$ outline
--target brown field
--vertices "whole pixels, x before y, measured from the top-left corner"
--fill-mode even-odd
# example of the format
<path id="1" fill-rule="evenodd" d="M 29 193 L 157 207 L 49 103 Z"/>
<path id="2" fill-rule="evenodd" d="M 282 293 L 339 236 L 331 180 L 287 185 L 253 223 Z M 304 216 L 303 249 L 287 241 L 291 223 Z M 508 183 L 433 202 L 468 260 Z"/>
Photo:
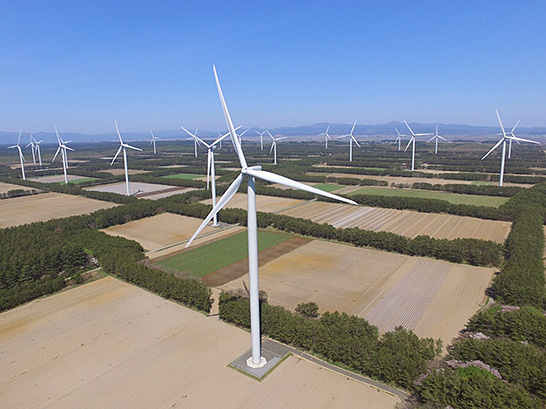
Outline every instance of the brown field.
<path id="1" fill-rule="evenodd" d="M 444 214 L 422 213 L 414 211 L 378 208 L 321 202 L 308 202 L 303 205 L 281 212 L 285 215 L 310 219 L 318 223 L 327 223 L 339 228 L 356 227 L 367 230 L 391 232 L 413 238 L 419 235 L 428 235 L 437 239 L 473 238 L 491 240 L 502 244 L 509 233 L 511 226 L 509 222 L 486 220 L 475 218 Z"/>
<path id="2" fill-rule="evenodd" d="M 303 204 L 306 201 L 295 199 L 256 195 L 256 203 L 257 211 L 275 213 L 280 212 L 289 208 Z M 225 207 L 228 208 L 238 208 L 247 209 L 247 194 L 237 193 L 228 203 Z M 210 204 L 212 203 L 212 199 L 207 199 L 200 203 Z"/>
<path id="3" fill-rule="evenodd" d="M 494 269 L 460 265 L 423 258 L 406 256 L 363 248 L 315 240 L 271 261 L 260 268 L 260 289 L 266 290 L 270 304 L 281 305 L 292 310 L 301 302 L 317 302 L 321 311 L 342 311 L 367 319 L 383 332 L 390 330 L 399 325 L 412 329 L 421 337 L 441 338 L 445 346 L 450 344 L 467 321 L 486 300 L 484 292 L 493 277 Z M 221 289 L 243 288 L 243 281 L 248 285 L 248 274 L 225 285 Z"/>
<path id="4" fill-rule="evenodd" d="M 201 219 L 178 215 L 170 213 L 163 213 L 158 215 L 110 227 L 101 231 L 114 236 L 119 236 L 139 242 L 143 248 L 152 252 L 147 254 L 150 259 L 156 259 L 183 250 L 186 243 L 202 223 Z M 199 244 L 216 239 L 244 230 L 240 227 L 218 228 L 207 226 L 194 243 Z M 169 248 L 160 251 L 164 246 Z"/>
<path id="5" fill-rule="evenodd" d="M 20 190 L 29 191 L 33 189 L 33 188 L 28 187 L 24 186 L 16 185 L 0 182 L 0 194 L 3 194 L 9 192 L 7 191 L 16 190 Z"/>
<path id="6" fill-rule="evenodd" d="M 297 357 L 289 357 L 260 383 L 228 367 L 229 363 L 250 347 L 250 335 L 244 331 L 171 302 L 113 278 L 106 278 L 75 288 L 0 314 L 0 406 L 4 408 L 99 408 L 247 408 L 334 408 L 365 407 L 371 409 L 391 409 L 400 401 L 396 397 Z"/>
<path id="7" fill-rule="evenodd" d="M 79 196 L 70 195 L 55 193 L 44 193 L 38 195 L 14 198 L 0 201 L 0 228 L 2 228 L 40 221 L 44 221 L 52 219 L 90 213 L 100 209 L 110 208 L 116 206 L 114 203 L 90 199 Z"/>
<path id="8" fill-rule="evenodd" d="M 130 182 L 130 193 L 134 195 L 138 198 L 155 199 L 170 196 L 192 190 L 188 188 L 157 184 L 138 182 Z M 86 190 L 122 194 L 126 194 L 126 186 L 125 181 L 111 184 L 102 185 L 86 188 Z"/>
<path id="9" fill-rule="evenodd" d="M 125 171 L 124 172 L 124 168 L 114 168 L 116 169 L 112 169 L 102 170 L 102 172 L 109 173 L 115 176 L 120 175 L 124 175 Z M 149 171 L 144 170 L 128 169 L 128 174 L 131 175 L 137 174 L 148 173 Z"/>

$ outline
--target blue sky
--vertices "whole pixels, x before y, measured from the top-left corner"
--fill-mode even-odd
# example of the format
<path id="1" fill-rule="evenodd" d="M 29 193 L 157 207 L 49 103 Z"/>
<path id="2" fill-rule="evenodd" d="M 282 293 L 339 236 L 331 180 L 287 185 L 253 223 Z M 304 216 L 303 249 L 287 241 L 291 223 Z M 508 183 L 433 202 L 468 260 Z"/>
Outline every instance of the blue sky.
<path id="1" fill-rule="evenodd" d="M 62 132 L 104 133 L 114 131 L 114 118 L 126 132 L 176 129 L 181 125 L 213 130 L 225 126 L 213 78 L 212 63 L 216 64 L 234 121 L 245 126 L 293 126 L 323 122 L 372 124 L 396 120 L 483 125 L 496 125 L 495 108 L 499 109 L 507 125 L 521 118 L 521 126 L 546 126 L 546 1 L 472 1 L 257 1 L 164 1 L 160 2 L 88 1 L 0 1 L 0 131 L 52 131 L 55 123 Z"/>

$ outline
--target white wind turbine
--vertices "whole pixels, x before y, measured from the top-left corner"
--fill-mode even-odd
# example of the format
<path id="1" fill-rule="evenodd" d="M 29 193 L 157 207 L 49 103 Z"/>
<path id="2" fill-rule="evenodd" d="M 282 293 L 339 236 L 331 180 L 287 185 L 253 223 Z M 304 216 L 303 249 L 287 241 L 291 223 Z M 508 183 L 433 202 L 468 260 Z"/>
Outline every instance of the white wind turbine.
<path id="1" fill-rule="evenodd" d="M 512 137 L 516 137 L 515 136 L 514 132 L 517 126 L 519 125 L 520 121 L 521 120 L 518 120 L 510 132 L 510 134 Z M 512 141 L 512 139 L 510 139 L 509 144 L 508 155 L 508 159 L 511 159 Z"/>
<path id="2" fill-rule="evenodd" d="M 407 150 L 411 143 L 412 145 L 412 163 L 411 170 L 413 171 L 415 170 L 414 166 L 415 162 L 415 140 L 416 136 L 429 136 L 433 134 L 429 133 L 421 133 L 415 134 L 407 122 L 404 119 L 404 122 L 410 131 L 412 135 L 404 151 L 405 153 Z"/>
<path id="3" fill-rule="evenodd" d="M 277 162 L 277 141 L 279 141 L 283 139 L 286 139 L 286 137 L 276 137 L 278 138 L 273 137 L 269 131 L 267 130 L 268 135 L 271 137 L 272 141 L 272 143 L 269 154 L 273 151 L 274 155 L 274 162 L 273 162 L 276 166 Z"/>
<path id="4" fill-rule="evenodd" d="M 150 129 L 151 137 L 150 145 L 153 145 L 153 150 L 155 155 L 156 153 L 156 140 L 160 139 L 156 137 L 155 137 L 152 131 Z"/>
<path id="5" fill-rule="evenodd" d="M 401 149 L 401 146 L 402 136 L 408 136 L 404 134 L 400 134 L 400 133 L 396 126 L 395 129 L 397 133 L 397 137 L 394 143 L 398 143 L 398 151 L 402 150 Z"/>
<path id="6" fill-rule="evenodd" d="M 25 148 L 31 147 L 32 154 L 33 160 L 33 164 L 36 164 L 36 146 L 33 139 L 32 134 L 28 134 L 30 135 L 30 140 L 29 144 L 26 145 Z"/>
<path id="7" fill-rule="evenodd" d="M 344 138 L 345 137 L 349 137 L 349 143 L 350 141 L 349 147 L 350 145 L 349 154 L 349 161 L 353 162 L 352 161 L 352 157 L 353 147 L 352 148 L 353 141 L 359 147 L 360 147 L 359 143 L 358 143 L 353 134 L 357 121 L 355 119 L 355 121 L 352 128 L 350 133 L 336 137 L 336 139 Z"/>
<path id="8" fill-rule="evenodd" d="M 20 130 L 17 143 L 16 145 L 9 146 L 8 149 L 18 148 L 16 149 L 18 149 L 21 167 L 22 175 L 23 180 L 26 180 L 26 177 L 24 167 L 24 161 L 25 161 L 22 150 L 20 146 L 20 140 L 22 132 L 22 130 Z"/>
<path id="9" fill-rule="evenodd" d="M 330 125 L 328 125 L 327 130 L 323 133 L 322 133 L 317 136 L 325 136 L 325 149 L 328 149 L 328 140 L 332 140 L 328 132 L 329 132 Z"/>
<path id="10" fill-rule="evenodd" d="M 446 139 L 438 134 L 438 126 L 436 123 L 436 132 L 434 136 L 427 141 L 427 143 L 432 141 L 435 140 L 435 154 L 437 154 L 438 149 L 438 145 L 439 139 L 441 139 L 446 142 L 448 142 L 447 139 Z"/>
<path id="11" fill-rule="evenodd" d="M 127 196 L 130 196 L 129 181 L 128 172 L 127 159 L 126 150 L 127 148 L 139 151 L 142 151 L 142 149 L 134 147 L 123 142 L 122 138 L 120 134 L 118 126 L 117 121 L 115 121 L 116 129 L 120 142 L 120 146 L 113 159 L 110 166 L 112 166 L 115 161 L 122 150 L 123 150 L 123 156 L 125 173 L 126 187 L 126 192 Z"/>
<path id="12" fill-rule="evenodd" d="M 218 139 L 213 142 L 209 144 L 199 138 L 183 127 L 181 128 L 193 138 L 197 140 L 202 144 L 206 146 L 208 151 L 207 166 L 207 189 L 209 189 L 209 178 L 211 179 L 211 183 L 212 187 L 211 191 L 212 195 L 212 202 L 213 208 L 216 204 L 216 196 L 215 173 L 214 152 L 216 149 L 216 145 L 221 143 L 223 139 L 230 135 L 229 132 L 224 135 L 220 135 Z M 214 214 L 213 225 L 214 227 L 218 226 L 217 214 Z M 234 129 L 237 130 L 241 127 L 240 126 Z"/>
<path id="13" fill-rule="evenodd" d="M 273 173 L 261 170 L 261 166 L 248 166 L 226 105 L 214 65 L 213 67 L 216 83 L 220 99 L 231 138 L 233 144 L 241 166 L 241 172 L 224 194 L 191 238 L 186 246 L 187 248 L 207 224 L 226 204 L 237 192 L 245 178 L 247 178 L 247 196 L 248 200 L 247 217 L 248 242 L 250 311 L 251 323 L 252 355 L 247 361 L 248 366 L 254 368 L 263 367 L 266 363 L 266 359 L 261 356 L 261 344 L 259 302 L 258 263 L 258 250 L 255 178 L 269 182 L 281 184 L 352 204 L 356 204 L 354 201 L 314 188 Z"/>
<path id="14" fill-rule="evenodd" d="M 540 144 L 541 143 L 534 141 L 516 137 L 512 135 L 506 133 L 501 120 L 498 110 L 495 110 L 501 129 L 503 137 L 494 145 L 492 149 L 483 156 L 481 160 L 485 159 L 492 152 L 501 144 L 503 145 L 502 149 L 501 164 L 499 186 L 503 187 L 503 181 L 505 160 L 506 142 L 508 140 L 510 141 L 515 140 L 519 145 L 519 141 Z"/>
<path id="15" fill-rule="evenodd" d="M 260 135 L 260 142 L 261 150 L 263 150 L 263 136 L 267 131 L 262 132 L 256 131 L 255 132 Z"/>
<path id="16" fill-rule="evenodd" d="M 31 139 L 33 140 L 35 148 L 36 154 L 37 152 L 40 167 L 42 166 L 42 162 L 41 155 L 40 145 L 43 141 L 44 140 L 37 141 L 31 134 Z"/>
<path id="17" fill-rule="evenodd" d="M 194 152 L 196 158 L 197 156 L 197 148 L 199 143 L 196 139 L 192 138 L 194 142 Z M 197 135 L 197 134 L 199 127 L 197 127 L 194 134 Z"/>
<path id="18" fill-rule="evenodd" d="M 73 151 L 75 150 L 65 145 L 71 141 L 63 141 L 61 137 L 59 135 L 56 127 L 55 125 L 56 138 L 57 136 L 58 144 L 58 148 L 53 158 L 52 163 L 55 160 L 59 152 L 61 152 L 61 157 L 63 164 L 63 169 L 65 184 L 68 184 L 67 171 L 68 165 L 67 154 L 67 150 Z"/>

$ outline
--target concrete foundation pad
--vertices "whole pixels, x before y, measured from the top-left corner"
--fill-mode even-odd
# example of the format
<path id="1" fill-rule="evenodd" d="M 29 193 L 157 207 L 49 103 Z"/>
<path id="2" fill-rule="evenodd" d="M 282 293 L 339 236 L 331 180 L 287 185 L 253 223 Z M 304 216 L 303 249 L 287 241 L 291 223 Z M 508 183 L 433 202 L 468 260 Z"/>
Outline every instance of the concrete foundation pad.
<path id="1" fill-rule="evenodd" d="M 284 356 L 282 356 L 274 352 L 263 349 L 262 352 L 262 362 L 265 358 L 266 363 L 264 365 L 257 368 L 254 368 L 248 365 L 247 362 L 251 362 L 251 349 L 250 349 L 229 364 L 230 366 L 251 376 L 259 380 L 265 377 L 281 360 Z"/>

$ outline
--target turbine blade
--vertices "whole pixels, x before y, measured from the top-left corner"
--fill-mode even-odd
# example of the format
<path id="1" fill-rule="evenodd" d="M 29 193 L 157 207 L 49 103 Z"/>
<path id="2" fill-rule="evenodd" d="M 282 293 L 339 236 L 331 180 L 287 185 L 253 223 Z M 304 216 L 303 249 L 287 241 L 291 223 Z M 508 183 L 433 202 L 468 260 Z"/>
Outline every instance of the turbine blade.
<path id="1" fill-rule="evenodd" d="M 427 144 L 428 143 L 432 141 L 437 137 L 435 136 L 433 136 L 433 137 L 427 140 Z"/>
<path id="2" fill-rule="evenodd" d="M 509 136 L 508 139 L 512 139 L 517 141 L 526 142 L 537 144 L 542 144 L 539 142 L 530 140 L 517 137 L 513 137 Z"/>
<path id="3" fill-rule="evenodd" d="M 219 143 L 224 139 L 229 136 L 230 136 L 230 132 L 229 131 L 225 134 L 220 136 L 220 134 L 219 133 L 219 138 L 210 145 L 210 147 L 214 146 Z M 240 126 L 239 126 L 234 130 L 236 131 L 242 127 Z"/>
<path id="4" fill-rule="evenodd" d="M 61 149 L 61 147 L 59 146 L 52 160 L 52 164 L 54 162 L 57 156 Z"/>
<path id="5" fill-rule="evenodd" d="M 115 124 L 117 133 L 121 144 L 123 145 L 123 141 L 121 136 L 119 130 L 117 122 L 117 120 L 115 120 Z"/>
<path id="6" fill-rule="evenodd" d="M 208 223 L 223 207 L 237 192 L 242 183 L 244 176 L 243 174 L 239 174 L 237 178 L 234 181 L 229 187 L 224 194 L 213 208 L 193 235 L 188 242 L 185 247 L 187 248 L 204 228 Z"/>
<path id="7" fill-rule="evenodd" d="M 355 205 L 357 205 L 357 203 L 349 199 L 339 196 L 333 194 L 314 187 L 312 187 L 285 177 L 267 171 L 259 170 L 247 169 L 246 174 L 269 182 L 281 184 L 292 188 L 306 191 L 315 194 L 330 198 L 336 200 Z"/>
<path id="8" fill-rule="evenodd" d="M 439 135 L 438 134 L 438 138 L 442 139 L 442 140 L 447 142 L 449 141 L 445 138 Z"/>
<path id="9" fill-rule="evenodd" d="M 504 129 L 499 113 L 497 109 L 495 109 L 496 114 L 502 131 L 504 137 L 506 137 L 505 129 Z"/>
<path id="10" fill-rule="evenodd" d="M 409 141 L 405 149 L 404 150 L 405 153 L 414 139 L 414 137 L 412 136 Z"/>
<path id="11" fill-rule="evenodd" d="M 208 190 L 209 188 L 210 179 L 211 165 L 211 150 L 209 147 L 208 151 L 207 164 L 207 183 L 206 185 Z"/>
<path id="12" fill-rule="evenodd" d="M 273 150 L 276 143 L 274 139 L 270 149 L 269 154 L 271 154 Z"/>
<path id="13" fill-rule="evenodd" d="M 405 119 L 404 122 L 405 123 L 407 127 L 410 131 L 412 135 L 415 135 L 412 129 L 406 121 Z"/>
<path id="14" fill-rule="evenodd" d="M 135 147 L 132 146 L 127 144 L 123 144 L 123 147 L 129 148 L 134 150 L 141 151 L 142 151 L 142 149 Z"/>
<path id="15" fill-rule="evenodd" d="M 520 121 L 521 120 L 518 120 L 512 129 L 511 131 L 512 135 L 513 133 L 518 125 L 519 125 Z"/>
<path id="16" fill-rule="evenodd" d="M 70 150 L 70 151 L 74 151 L 75 150 L 67 146 L 66 146 L 63 148 Z"/>
<path id="17" fill-rule="evenodd" d="M 21 135 L 22 133 L 22 128 L 19 133 L 18 138 L 17 146 L 19 146 L 20 142 Z"/>
<path id="18" fill-rule="evenodd" d="M 115 161 L 119 155 L 121 151 L 123 148 L 123 146 L 120 146 L 113 159 L 110 166 L 112 166 Z"/>
<path id="19" fill-rule="evenodd" d="M 351 130 L 350 135 L 352 135 L 356 125 L 357 121 L 356 119 Z"/>
<path id="20" fill-rule="evenodd" d="M 217 86 L 218 91 L 226 122 L 231 136 L 232 142 L 236 152 L 242 168 L 247 168 L 247 163 L 240 145 L 239 140 L 234 128 L 233 123 L 228 110 L 222 91 L 216 70 L 215 66 L 213 64 L 213 69 Z"/>
<path id="21" fill-rule="evenodd" d="M 357 140 L 356 140 L 352 134 L 350 135 L 352 139 L 359 148 L 360 146 L 360 145 Z"/>
<path id="22" fill-rule="evenodd" d="M 490 149 L 491 150 L 481 158 L 481 160 L 485 159 L 488 155 L 494 151 L 504 140 L 506 138 L 502 138 Z"/>

